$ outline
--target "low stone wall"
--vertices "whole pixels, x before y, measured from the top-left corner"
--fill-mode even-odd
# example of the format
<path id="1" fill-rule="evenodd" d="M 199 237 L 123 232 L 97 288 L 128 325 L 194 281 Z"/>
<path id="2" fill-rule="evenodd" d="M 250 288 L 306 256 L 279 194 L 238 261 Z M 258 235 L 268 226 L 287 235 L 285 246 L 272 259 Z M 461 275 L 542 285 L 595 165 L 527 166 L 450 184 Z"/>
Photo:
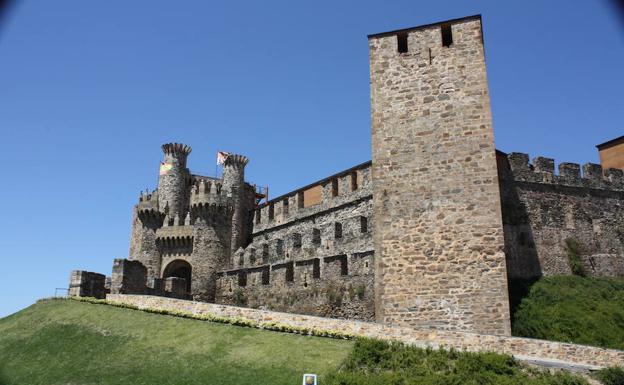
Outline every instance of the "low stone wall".
<path id="1" fill-rule="evenodd" d="M 345 333 L 386 340 L 395 340 L 418 346 L 438 348 L 443 347 L 469 351 L 489 351 L 513 355 L 520 360 L 534 362 L 557 362 L 566 365 L 590 368 L 617 365 L 624 366 L 624 351 L 572 344 L 532 339 L 435 330 L 417 329 L 406 327 L 391 326 L 367 322 L 326 318 L 268 311 L 159 297 L 142 295 L 108 294 L 107 300 L 134 305 L 140 308 L 148 308 L 181 311 L 197 314 L 210 314 L 221 317 L 236 317 L 262 323 L 276 323 L 291 326 L 339 331 Z"/>

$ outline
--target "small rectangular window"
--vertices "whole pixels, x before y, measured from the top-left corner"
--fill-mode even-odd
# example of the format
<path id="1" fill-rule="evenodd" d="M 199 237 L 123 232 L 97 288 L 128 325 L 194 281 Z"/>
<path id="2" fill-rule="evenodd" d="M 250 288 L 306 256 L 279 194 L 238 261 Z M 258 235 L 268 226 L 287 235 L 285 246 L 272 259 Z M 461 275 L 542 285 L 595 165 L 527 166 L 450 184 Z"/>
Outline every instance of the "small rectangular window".
<path id="1" fill-rule="evenodd" d="M 292 240 L 293 248 L 298 249 L 302 247 L 302 238 L 301 234 L 297 233 L 293 233 L 295 234 L 292 234 Z"/>
<path id="2" fill-rule="evenodd" d="M 261 221 L 261 211 L 262 210 L 258 209 L 257 208 L 255 217 L 256 221 L 255 220 L 256 224 L 259 224 Z"/>
<path id="3" fill-rule="evenodd" d="M 265 285 L 269 285 L 270 283 L 270 272 L 268 268 L 267 268 L 262 271 L 262 284 Z"/>
<path id="4" fill-rule="evenodd" d="M 272 202 L 269 206 L 268 218 L 269 220 L 273 220 L 274 218 L 274 205 Z"/>
<path id="5" fill-rule="evenodd" d="M 304 191 L 303 193 L 302 191 L 297 193 L 298 207 L 298 208 L 302 208 L 306 207 L 303 205 L 305 204 L 304 199 Z"/>
<path id="6" fill-rule="evenodd" d="M 238 275 L 238 285 L 241 287 L 245 287 L 247 284 L 247 276 L 245 272 L 240 272 Z"/>
<path id="7" fill-rule="evenodd" d="M 351 191 L 354 191 L 358 189 L 358 181 L 357 172 L 355 171 L 350 174 L 350 177 Z"/>
<path id="8" fill-rule="evenodd" d="M 338 222 L 336 222 L 334 226 L 335 234 L 335 238 L 338 239 L 342 238 L 343 233 L 342 230 L 342 224 Z"/>
<path id="9" fill-rule="evenodd" d="M 282 212 L 284 215 L 288 214 L 289 203 L 289 199 L 287 198 L 286 197 L 283 201 L 283 207 Z"/>
<path id="10" fill-rule="evenodd" d="M 360 231 L 361 233 L 365 233 L 368 232 L 368 220 L 366 217 L 362 216 L 360 218 Z"/>
<path id="11" fill-rule="evenodd" d="M 441 27 L 442 46 L 446 47 L 450 47 L 453 43 L 452 26 L 451 24 L 443 24 Z"/>
<path id="12" fill-rule="evenodd" d="M 293 282 L 294 280 L 294 266 L 293 262 L 291 262 L 287 265 L 286 270 L 286 276 L 285 278 L 286 282 Z"/>
<path id="13" fill-rule="evenodd" d="M 312 243 L 317 245 L 321 243 L 321 233 L 319 229 L 314 228 L 313 230 L 312 239 Z"/>
<path id="14" fill-rule="evenodd" d="M 338 179 L 334 178 L 331 182 L 331 196 L 334 197 L 338 196 L 339 194 L 339 183 Z"/>
<path id="15" fill-rule="evenodd" d="M 401 32 L 397 34 L 397 48 L 399 53 L 407 53 L 408 51 L 408 36 L 407 32 Z"/>

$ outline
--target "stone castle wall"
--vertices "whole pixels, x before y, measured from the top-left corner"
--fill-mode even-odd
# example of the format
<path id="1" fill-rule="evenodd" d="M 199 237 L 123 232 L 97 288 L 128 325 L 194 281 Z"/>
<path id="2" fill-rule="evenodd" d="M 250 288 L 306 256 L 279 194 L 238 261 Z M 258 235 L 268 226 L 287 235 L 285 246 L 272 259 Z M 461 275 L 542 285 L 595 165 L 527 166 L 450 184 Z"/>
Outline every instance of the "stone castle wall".
<path id="1" fill-rule="evenodd" d="M 565 240 L 572 240 L 578 244 L 578 252 L 587 274 L 594 276 L 624 276 L 624 176 L 622 170 L 612 169 L 603 170 L 600 165 L 587 163 L 583 167 L 573 163 L 561 163 L 556 174 L 554 159 L 538 157 L 530 165 L 528 155 L 519 153 L 499 154 L 499 172 L 501 179 L 501 191 L 508 274 L 511 279 L 533 279 L 543 275 L 568 275 L 572 273 L 569 260 L 570 251 Z"/>
<path id="2" fill-rule="evenodd" d="M 262 204 L 255 212 L 251 244 L 234 255 L 232 269 L 219 272 L 216 303 L 234 304 L 334 317 L 373 320 L 374 314 L 372 225 L 371 221 L 372 207 L 370 172 L 370 163 L 366 163 Z"/>

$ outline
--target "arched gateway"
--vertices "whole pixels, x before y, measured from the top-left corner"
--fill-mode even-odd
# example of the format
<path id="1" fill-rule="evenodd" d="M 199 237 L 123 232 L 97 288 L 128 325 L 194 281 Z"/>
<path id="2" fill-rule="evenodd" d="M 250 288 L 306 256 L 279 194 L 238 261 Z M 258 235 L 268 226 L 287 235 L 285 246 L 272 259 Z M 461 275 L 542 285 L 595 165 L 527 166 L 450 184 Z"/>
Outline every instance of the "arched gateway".
<path id="1" fill-rule="evenodd" d="M 186 292 L 190 293 L 191 289 L 191 285 L 192 267 L 187 261 L 178 259 L 171 262 L 165 267 L 163 274 L 163 279 L 171 277 L 185 278 L 186 282 Z"/>

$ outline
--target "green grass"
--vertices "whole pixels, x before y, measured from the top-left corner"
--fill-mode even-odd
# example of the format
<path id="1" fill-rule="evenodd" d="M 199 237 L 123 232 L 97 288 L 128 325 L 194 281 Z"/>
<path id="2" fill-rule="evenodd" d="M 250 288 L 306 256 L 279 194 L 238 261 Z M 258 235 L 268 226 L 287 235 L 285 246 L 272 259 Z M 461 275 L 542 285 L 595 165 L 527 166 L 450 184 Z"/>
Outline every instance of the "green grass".
<path id="1" fill-rule="evenodd" d="M 71 301 L 52 300 L 40 302 L 0 321 L 0 384 L 217 384 L 297 384 L 303 373 L 310 372 L 324 376 L 338 366 L 352 349 L 353 341 L 295 335 L 161 315 L 107 306 Z"/>
<path id="2" fill-rule="evenodd" d="M 409 385 L 413 384 L 426 385 L 581 385 L 587 385 L 586 379 L 564 372 L 550 373 L 528 368 L 518 363 L 510 356 L 491 353 L 473 353 L 439 350 L 426 350 L 397 343 L 360 339 L 356 343 L 352 352 L 339 370 L 328 377 L 327 385 Z"/>
<path id="3" fill-rule="evenodd" d="M 574 276 L 543 277 L 531 286 L 527 296 L 523 298 L 513 315 L 512 330 L 514 335 L 535 338 L 591 345 L 624 350 L 624 278 L 586 278 Z"/>
<path id="4" fill-rule="evenodd" d="M 59 384 L 244 384 L 299 384 L 303 373 L 310 372 L 320 374 L 320 385 L 451 385 L 455 384 L 480 385 L 496 384 L 511 385 L 588 385 L 583 378 L 562 372 L 551 374 L 531 369 L 514 361 L 510 356 L 488 353 L 473 353 L 439 350 L 425 350 L 400 344 L 366 339 L 347 340 L 298 335 L 257 329 L 257 324 L 244 327 L 134 310 L 104 304 L 64 300 L 45 300 L 0 321 L 0 385 Z"/>

